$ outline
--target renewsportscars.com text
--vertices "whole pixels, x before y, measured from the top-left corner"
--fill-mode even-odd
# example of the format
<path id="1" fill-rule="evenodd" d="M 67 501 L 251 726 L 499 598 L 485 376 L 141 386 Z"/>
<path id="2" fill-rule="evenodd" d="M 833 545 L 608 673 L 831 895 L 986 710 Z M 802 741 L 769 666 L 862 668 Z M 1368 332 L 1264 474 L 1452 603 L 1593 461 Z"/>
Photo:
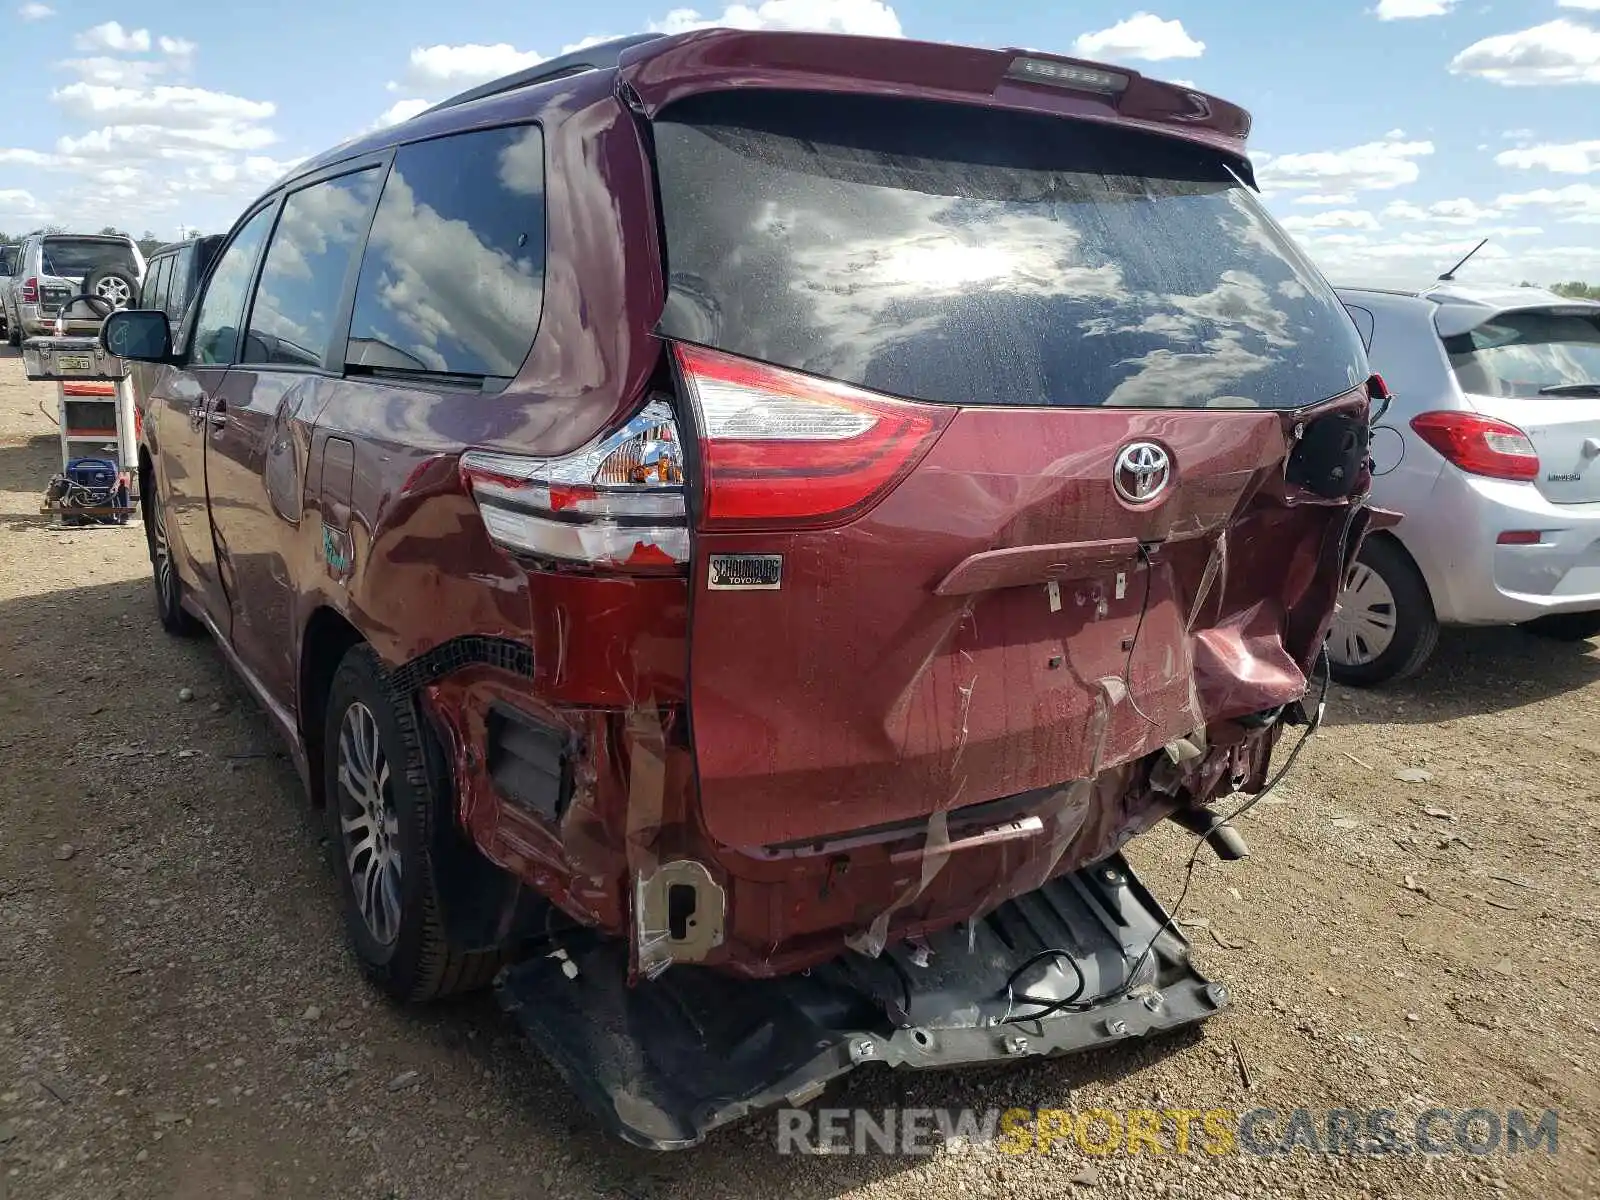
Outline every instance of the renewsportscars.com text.
<path id="1" fill-rule="evenodd" d="M 1074 1154 L 1283 1155 L 1297 1152 L 1340 1155 L 1512 1155 L 1535 1152 L 1557 1153 L 1559 1120 L 1555 1110 L 1429 1109 L 1410 1117 L 1394 1109 L 1126 1109 L 888 1109 L 882 1110 L 789 1108 L 777 1112 L 777 1142 L 779 1153 L 923 1155 L 984 1144 L 1009 1154 Z"/>

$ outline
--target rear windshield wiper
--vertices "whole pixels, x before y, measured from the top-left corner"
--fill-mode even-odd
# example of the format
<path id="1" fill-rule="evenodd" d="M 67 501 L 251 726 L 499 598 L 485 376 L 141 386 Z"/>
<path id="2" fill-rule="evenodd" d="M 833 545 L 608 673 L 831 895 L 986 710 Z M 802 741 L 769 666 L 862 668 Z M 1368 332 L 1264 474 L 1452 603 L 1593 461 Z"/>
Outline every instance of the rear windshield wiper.
<path id="1" fill-rule="evenodd" d="M 1562 396 L 1600 396 L 1600 381 L 1586 382 L 1567 383 L 1547 386 L 1539 389 L 1539 395 Z"/>

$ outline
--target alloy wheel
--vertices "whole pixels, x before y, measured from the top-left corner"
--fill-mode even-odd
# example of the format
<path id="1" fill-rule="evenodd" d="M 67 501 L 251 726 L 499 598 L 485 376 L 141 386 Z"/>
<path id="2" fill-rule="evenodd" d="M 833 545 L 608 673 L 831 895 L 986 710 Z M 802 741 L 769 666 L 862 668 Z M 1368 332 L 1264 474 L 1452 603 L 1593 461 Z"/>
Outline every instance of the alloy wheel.
<path id="1" fill-rule="evenodd" d="M 383 946 L 393 945 L 399 933 L 401 916 L 401 860 L 398 817 L 393 801 L 389 765 L 382 747 L 378 725 L 370 709 L 357 700 L 347 708 L 340 727 L 338 750 L 339 817 L 341 848 L 358 909 L 372 937 Z"/>
<path id="2" fill-rule="evenodd" d="M 1351 569 L 1338 602 L 1329 640 L 1329 653 L 1335 662 L 1348 666 L 1359 666 L 1371 663 L 1388 649 L 1395 636 L 1397 612 L 1393 591 L 1379 573 L 1359 560 Z"/>
<path id="3" fill-rule="evenodd" d="M 150 527 L 151 541 L 151 552 L 159 595 L 163 604 L 175 608 L 177 603 L 172 561 L 162 507 L 158 501 L 153 500 L 150 507 L 151 519 Z"/>
<path id="4" fill-rule="evenodd" d="M 132 299 L 132 290 L 126 281 L 116 276 L 108 276 L 97 283 L 94 293 L 109 302 L 117 309 L 125 308 Z"/>

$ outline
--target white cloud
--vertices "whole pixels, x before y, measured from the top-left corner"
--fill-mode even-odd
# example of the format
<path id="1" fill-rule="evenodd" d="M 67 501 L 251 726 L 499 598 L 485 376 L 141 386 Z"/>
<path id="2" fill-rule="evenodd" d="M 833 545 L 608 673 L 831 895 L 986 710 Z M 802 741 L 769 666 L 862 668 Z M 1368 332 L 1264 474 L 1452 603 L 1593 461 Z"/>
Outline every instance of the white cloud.
<path id="1" fill-rule="evenodd" d="M 1312 193 L 1294 196 L 1291 203 L 1307 206 L 1329 206 L 1344 205 L 1354 203 L 1355 197 L 1353 193 Z"/>
<path id="2" fill-rule="evenodd" d="M 531 67 L 545 59 L 537 52 L 519 50 L 506 42 L 492 45 L 471 44 L 418 47 L 410 52 L 408 68 L 401 81 L 393 88 L 408 87 L 418 89 L 463 89 Z"/>
<path id="3" fill-rule="evenodd" d="M 82 82 L 113 87 L 147 87 L 154 79 L 167 71 L 169 65 L 164 61 L 120 58 L 105 56 L 93 56 L 85 58 L 65 60 L 55 65 L 59 68 L 73 72 Z"/>
<path id="4" fill-rule="evenodd" d="M 767 0 L 754 6 L 736 3 L 727 6 L 720 16 L 704 17 L 698 10 L 687 8 L 672 9 L 663 20 L 650 25 L 652 32 L 679 33 L 708 26 L 722 26 L 745 29 L 802 30 L 887 37 L 902 37 L 901 23 L 893 8 L 880 0 Z"/>
<path id="5" fill-rule="evenodd" d="M 1375 11 L 1379 20 L 1386 21 L 1432 17 L 1447 15 L 1460 0 L 1380 0 Z"/>
<path id="6" fill-rule="evenodd" d="M 422 99 L 405 99 L 397 102 L 380 115 L 374 127 L 381 128 L 407 120 L 433 106 L 433 101 Z"/>
<path id="7" fill-rule="evenodd" d="M 187 39 L 161 36 L 157 43 L 159 49 L 163 54 L 176 58 L 191 58 L 197 49 L 196 43 Z"/>
<path id="8" fill-rule="evenodd" d="M 1560 19 L 1514 33 L 1485 38 L 1457 54 L 1450 64 L 1451 73 L 1476 76 L 1504 86 L 1600 83 L 1600 31 L 1589 26 Z"/>
<path id="9" fill-rule="evenodd" d="M 1558 220 L 1586 224 L 1600 224 L 1600 185 L 1585 183 L 1573 183 L 1560 188 L 1544 188 L 1522 193 L 1503 194 L 1494 201 L 1498 207 L 1508 209 L 1535 207 L 1548 209 L 1551 215 Z"/>
<path id="10" fill-rule="evenodd" d="M 73 42 L 79 50 L 119 53 L 149 52 L 153 43 L 148 29 L 126 30 L 118 21 L 109 21 L 91 28 L 77 35 Z"/>
<path id="11" fill-rule="evenodd" d="M 25 21 L 37 21 L 47 19 L 57 14 L 56 10 L 48 4 L 33 2 L 23 4 L 16 10 L 18 16 Z"/>
<path id="12" fill-rule="evenodd" d="M 1518 128 L 1504 131 L 1501 135 L 1504 140 L 1521 141 L 1525 141 L 1530 140 L 1536 135 L 1532 129 L 1522 128 Z"/>
<path id="13" fill-rule="evenodd" d="M 1283 218 L 1279 224 L 1294 233 L 1326 229 L 1379 230 L 1380 224 L 1372 213 L 1362 210 L 1331 210 L 1324 212 L 1306 215 L 1293 215 Z"/>
<path id="14" fill-rule="evenodd" d="M 41 207 L 37 199 L 28 190 L 13 188 L 0 188 L 0 217 L 19 218 L 33 216 L 41 211 Z"/>
<path id="15" fill-rule="evenodd" d="M 191 87 L 162 86 L 146 89 L 122 88 L 84 83 L 75 83 L 55 91 L 52 98 L 70 115 L 88 121 L 105 121 L 112 124 L 148 123 L 170 128 L 202 128 L 217 122 L 255 122 L 271 118 L 277 109 L 272 102 L 250 100 L 224 93 Z"/>
<path id="16" fill-rule="evenodd" d="M 143 124 L 105 126 L 79 137 L 63 137 L 57 140 L 57 150 L 68 157 L 92 160 L 116 159 L 120 157 L 177 159 L 214 157 L 213 151 L 243 151 L 264 149 L 276 142 L 276 135 L 266 128 L 227 122 L 219 122 L 188 128 Z"/>
<path id="17" fill-rule="evenodd" d="M 1468 198 L 1442 200 L 1422 207 L 1406 201 L 1395 201 L 1385 207 L 1384 215 L 1391 219 L 1435 222 L 1443 224 L 1481 226 L 1500 218 L 1503 214 L 1493 207 L 1485 207 Z"/>
<path id="18" fill-rule="evenodd" d="M 1560 174 L 1588 174 L 1600 170 L 1600 139 L 1562 144 L 1544 144 L 1503 151 L 1494 156 L 1498 165 L 1519 169 L 1543 169 Z"/>
<path id="19" fill-rule="evenodd" d="M 1271 158 L 1258 174 L 1263 189 L 1309 189 L 1344 192 L 1391 189 L 1415 182 L 1421 174 L 1415 159 L 1431 155 L 1435 149 L 1430 141 L 1399 141 L 1386 139 L 1341 150 L 1279 155 Z"/>
<path id="20" fill-rule="evenodd" d="M 1166 20 L 1147 12 L 1140 12 L 1106 29 L 1082 35 L 1075 40 L 1073 54 L 1090 59 L 1119 61 L 1132 59 L 1154 61 L 1178 58 L 1197 58 L 1204 52 L 1205 44 L 1191 37 L 1178 19 Z"/>
<path id="21" fill-rule="evenodd" d="M 1600 11 L 1600 0 L 1557 0 L 1558 7 L 1582 10 Z"/>

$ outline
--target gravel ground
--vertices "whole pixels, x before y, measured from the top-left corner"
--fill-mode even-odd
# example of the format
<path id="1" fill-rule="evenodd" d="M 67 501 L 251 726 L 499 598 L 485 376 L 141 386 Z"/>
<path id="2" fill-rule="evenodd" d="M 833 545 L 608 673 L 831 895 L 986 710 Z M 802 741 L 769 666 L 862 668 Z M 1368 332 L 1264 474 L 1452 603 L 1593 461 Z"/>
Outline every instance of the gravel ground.
<path id="1" fill-rule="evenodd" d="M 176 642 L 157 629 L 139 528 L 58 531 L 36 515 L 37 499 L 56 462 L 51 386 L 27 384 L 10 350 L 0 360 L 0 806 L 0 1197 L 892 1197 L 1229 1196 L 1548 1197 L 1599 1195 L 1600 1032 L 1594 1007 L 1600 886 L 1600 660 L 1590 648 L 1546 644 L 1509 629 L 1447 634 L 1434 666 L 1416 682 L 1381 694 L 1333 693 L 1330 728 L 1309 747 L 1288 784 L 1242 822 L 1255 857 L 1231 865 L 1204 855 L 1183 914 L 1202 969 L 1230 985 L 1237 1004 L 1198 1030 L 1146 1044 L 976 1075 L 857 1075 L 830 1104 L 1066 1108 L 1394 1108 L 1404 1124 L 1426 1107 L 1559 1110 L 1560 1152 L 1478 1157 L 1148 1154 L 1012 1156 L 986 1146 L 923 1157 L 779 1157 L 771 1117 L 721 1132 L 698 1151 L 654 1156 L 602 1138 L 552 1069 L 526 1052 L 487 996 L 420 1011 L 400 1010 L 365 985 L 343 947 L 330 874 L 292 768 L 256 708 L 207 641 Z M 1129 856 L 1161 896 L 1176 894 L 1190 842 L 1165 828 L 1133 844 Z"/>

